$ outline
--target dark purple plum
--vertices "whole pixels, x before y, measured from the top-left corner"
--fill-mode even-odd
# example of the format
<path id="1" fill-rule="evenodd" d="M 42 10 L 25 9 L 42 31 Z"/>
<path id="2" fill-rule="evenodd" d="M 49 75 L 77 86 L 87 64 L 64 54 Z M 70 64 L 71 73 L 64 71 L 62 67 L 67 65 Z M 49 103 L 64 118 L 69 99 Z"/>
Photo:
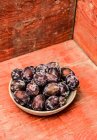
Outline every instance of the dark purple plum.
<path id="1" fill-rule="evenodd" d="M 38 86 L 45 86 L 47 83 L 47 76 L 43 73 L 38 73 L 34 75 L 33 79 Z"/>
<path id="2" fill-rule="evenodd" d="M 58 82 L 60 79 L 60 75 L 57 69 L 55 68 L 49 68 L 47 73 L 46 74 L 48 83 L 49 82 Z"/>
<path id="3" fill-rule="evenodd" d="M 26 90 L 27 94 L 31 96 L 35 96 L 39 94 L 39 88 L 37 84 L 33 81 L 32 81 L 27 85 Z"/>
<path id="4" fill-rule="evenodd" d="M 46 100 L 45 105 L 45 109 L 48 111 L 56 109 L 59 107 L 59 98 L 56 96 L 51 96 Z"/>
<path id="5" fill-rule="evenodd" d="M 17 103 L 23 106 L 23 105 L 27 104 L 30 100 L 30 98 L 25 91 L 18 91 L 20 90 L 14 92 L 14 98 Z"/>
<path id="6" fill-rule="evenodd" d="M 23 70 L 22 75 L 23 78 L 26 83 L 27 81 L 27 83 L 31 81 L 35 72 L 35 70 L 33 66 L 28 66 L 30 67 L 27 67 Z"/>
<path id="7" fill-rule="evenodd" d="M 66 98 L 62 96 L 60 96 L 59 99 L 59 103 L 60 107 L 61 107 L 66 104 Z"/>
<path id="8" fill-rule="evenodd" d="M 11 73 L 11 76 L 13 80 L 17 80 L 22 79 L 22 69 L 19 69 L 18 68 L 14 69 Z"/>
<path id="9" fill-rule="evenodd" d="M 59 89 L 61 96 L 68 97 L 68 96 L 70 92 L 68 85 L 67 86 L 65 82 L 60 82 L 59 84 L 58 82 L 59 88 Z"/>
<path id="10" fill-rule="evenodd" d="M 47 65 L 43 64 L 41 64 L 37 66 L 36 69 L 36 73 L 47 73 L 45 72 L 49 70 L 48 69 Z"/>
<path id="11" fill-rule="evenodd" d="M 44 89 L 43 94 L 46 96 L 58 95 L 59 93 L 59 87 L 57 83 L 49 83 L 49 85 L 48 83 Z"/>
<path id="12" fill-rule="evenodd" d="M 77 77 L 74 75 L 70 75 L 66 76 L 66 82 L 70 90 L 73 91 L 76 89 L 77 89 L 78 85 L 79 85 L 79 81 Z"/>
<path id="13" fill-rule="evenodd" d="M 32 109 L 37 111 L 41 111 L 44 110 L 45 100 L 45 96 L 42 94 L 40 94 L 35 97 L 34 98 L 32 104 Z"/>
<path id="14" fill-rule="evenodd" d="M 12 92 L 19 90 L 25 90 L 26 89 L 26 85 L 24 81 L 22 80 L 15 80 L 11 82 L 11 87 L 10 87 Z"/>
<path id="15" fill-rule="evenodd" d="M 48 68 L 54 68 L 58 70 L 60 73 L 61 69 L 58 63 L 56 62 L 51 62 L 47 64 Z"/>

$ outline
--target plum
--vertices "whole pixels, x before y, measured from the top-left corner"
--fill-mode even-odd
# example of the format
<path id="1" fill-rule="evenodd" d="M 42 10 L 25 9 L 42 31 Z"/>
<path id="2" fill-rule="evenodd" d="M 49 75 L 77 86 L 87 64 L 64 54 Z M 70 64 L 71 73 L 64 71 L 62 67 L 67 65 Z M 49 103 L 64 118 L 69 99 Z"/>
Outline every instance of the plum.
<path id="1" fill-rule="evenodd" d="M 45 64 L 41 64 L 37 66 L 36 69 L 36 73 L 46 73 L 46 72 L 48 69 L 47 65 Z"/>
<path id="2" fill-rule="evenodd" d="M 59 87 L 59 89 L 61 96 L 68 97 L 68 96 L 70 92 L 68 85 L 66 85 L 66 84 L 63 80 L 63 82 L 58 83 Z"/>
<path id="3" fill-rule="evenodd" d="M 14 92 L 18 90 L 25 90 L 26 86 L 26 83 L 22 80 L 14 80 L 11 82 L 11 86 L 10 87 L 12 92 Z"/>
<path id="4" fill-rule="evenodd" d="M 38 86 L 45 86 L 47 82 L 47 76 L 43 73 L 38 73 L 34 75 L 33 78 L 33 79 Z"/>
<path id="5" fill-rule="evenodd" d="M 22 75 L 23 78 L 26 83 L 27 81 L 27 83 L 31 81 L 35 72 L 35 68 L 32 66 L 28 66 L 30 67 L 27 67 L 23 70 Z"/>
<path id="6" fill-rule="evenodd" d="M 45 109 L 48 111 L 56 109 L 59 107 L 59 98 L 56 96 L 51 96 L 46 100 L 45 105 Z"/>
<path id="7" fill-rule="evenodd" d="M 19 69 L 18 68 L 14 69 L 11 73 L 11 76 L 13 80 L 17 80 L 22 79 L 22 69 Z"/>
<path id="8" fill-rule="evenodd" d="M 66 82 L 70 90 L 73 91 L 76 89 L 77 89 L 78 85 L 79 85 L 79 81 L 77 77 L 74 75 L 70 75 L 66 76 Z"/>
<path id="9" fill-rule="evenodd" d="M 14 94 L 14 98 L 17 103 L 23 106 L 23 105 L 27 104 L 30 100 L 30 98 L 25 91 L 23 91 L 17 90 L 19 91 L 15 91 Z"/>
<path id="10" fill-rule="evenodd" d="M 61 69 L 58 63 L 56 62 L 51 62 L 47 64 L 48 68 L 54 68 L 58 70 L 60 73 Z"/>
<path id="11" fill-rule="evenodd" d="M 48 83 L 44 89 L 43 94 L 46 96 L 58 95 L 59 93 L 59 87 L 57 83 L 49 83 L 49 85 Z"/>
<path id="12" fill-rule="evenodd" d="M 58 82 L 60 79 L 60 75 L 57 69 L 55 68 L 49 68 L 47 74 L 46 72 L 47 80 L 49 83 L 52 82 Z"/>
<path id="13" fill-rule="evenodd" d="M 42 111 L 44 109 L 45 101 L 45 96 L 42 94 L 40 94 L 35 97 L 34 98 L 32 104 L 32 109 L 38 111 Z"/>
<path id="14" fill-rule="evenodd" d="M 61 107 L 66 104 L 66 98 L 62 96 L 60 96 L 59 99 L 59 103 L 60 107 Z"/>
<path id="15" fill-rule="evenodd" d="M 32 80 L 27 86 L 26 89 L 27 94 L 31 96 L 35 96 L 39 94 L 39 88 L 37 84 Z"/>

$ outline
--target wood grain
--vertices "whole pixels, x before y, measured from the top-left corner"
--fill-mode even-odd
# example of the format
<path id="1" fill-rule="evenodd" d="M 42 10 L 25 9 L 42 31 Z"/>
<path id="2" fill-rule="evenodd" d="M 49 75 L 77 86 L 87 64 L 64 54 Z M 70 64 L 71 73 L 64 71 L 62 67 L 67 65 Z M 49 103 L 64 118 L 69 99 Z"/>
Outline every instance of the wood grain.
<path id="1" fill-rule="evenodd" d="M 75 9 L 75 0 L 25 0 L 3 0 L 5 1 L 0 1 L 0 61 L 4 61 L 4 60 L 12 58 L 38 49 L 46 47 L 50 45 L 65 41 L 72 38 L 73 34 L 74 13 Z"/>
<path id="2" fill-rule="evenodd" d="M 77 9 L 76 16 L 75 29 L 74 34 L 74 38 L 78 43 L 84 50 L 95 64 L 97 65 L 97 0 L 78 0 Z"/>
<path id="3" fill-rule="evenodd" d="M 0 140 L 29 140 L 33 137 L 33 140 L 96 140 L 97 138 L 97 83 L 97 68 L 86 55 L 73 40 L 70 40 L 60 44 L 52 46 L 24 55 L 5 61 L 0 63 L 0 118 Z M 80 89 L 78 92 L 74 102 L 67 108 L 68 109 L 63 111 L 58 114 L 48 117 L 38 117 L 30 115 L 24 112 L 15 105 L 12 101 L 9 95 L 8 91 L 8 87 L 10 79 L 10 74 L 13 69 L 17 67 L 19 68 L 23 68 L 30 65 L 34 65 L 35 66 L 42 63 L 47 63 L 51 61 L 57 61 L 62 66 L 69 66 L 75 72 L 78 77 L 80 81 Z"/>

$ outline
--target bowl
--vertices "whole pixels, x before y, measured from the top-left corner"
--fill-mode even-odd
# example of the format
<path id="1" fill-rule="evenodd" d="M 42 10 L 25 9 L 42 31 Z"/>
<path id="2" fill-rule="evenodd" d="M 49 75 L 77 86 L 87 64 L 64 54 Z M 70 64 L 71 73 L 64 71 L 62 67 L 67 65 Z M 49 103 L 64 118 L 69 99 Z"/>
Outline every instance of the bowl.
<path id="1" fill-rule="evenodd" d="M 50 111 L 37 111 L 30 109 L 27 108 L 18 104 L 14 99 L 12 91 L 11 92 L 10 87 L 12 80 L 10 80 L 9 87 L 9 94 L 12 100 L 16 105 L 17 106 L 22 110 L 26 112 L 27 113 L 38 116 L 47 116 L 55 114 L 65 109 L 72 103 L 76 96 L 77 92 L 77 90 L 71 92 L 67 99 L 66 104 L 63 106 L 57 109 Z"/>

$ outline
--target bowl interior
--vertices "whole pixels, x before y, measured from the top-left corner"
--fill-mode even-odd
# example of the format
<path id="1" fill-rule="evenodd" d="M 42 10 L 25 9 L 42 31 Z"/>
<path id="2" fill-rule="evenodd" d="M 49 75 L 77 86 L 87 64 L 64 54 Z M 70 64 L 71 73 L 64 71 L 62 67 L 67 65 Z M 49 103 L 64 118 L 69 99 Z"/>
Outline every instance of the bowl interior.
<path id="1" fill-rule="evenodd" d="M 12 80 L 10 80 L 9 87 L 9 94 L 12 100 L 19 108 L 28 113 L 33 115 L 42 116 L 46 116 L 55 114 L 63 110 L 72 103 L 72 102 L 76 96 L 77 90 L 71 92 L 68 98 L 67 97 L 67 101 L 65 105 L 57 109 L 50 111 L 35 111 L 22 106 L 17 103 L 14 99 L 12 91 L 11 92 L 10 87 Z"/>

